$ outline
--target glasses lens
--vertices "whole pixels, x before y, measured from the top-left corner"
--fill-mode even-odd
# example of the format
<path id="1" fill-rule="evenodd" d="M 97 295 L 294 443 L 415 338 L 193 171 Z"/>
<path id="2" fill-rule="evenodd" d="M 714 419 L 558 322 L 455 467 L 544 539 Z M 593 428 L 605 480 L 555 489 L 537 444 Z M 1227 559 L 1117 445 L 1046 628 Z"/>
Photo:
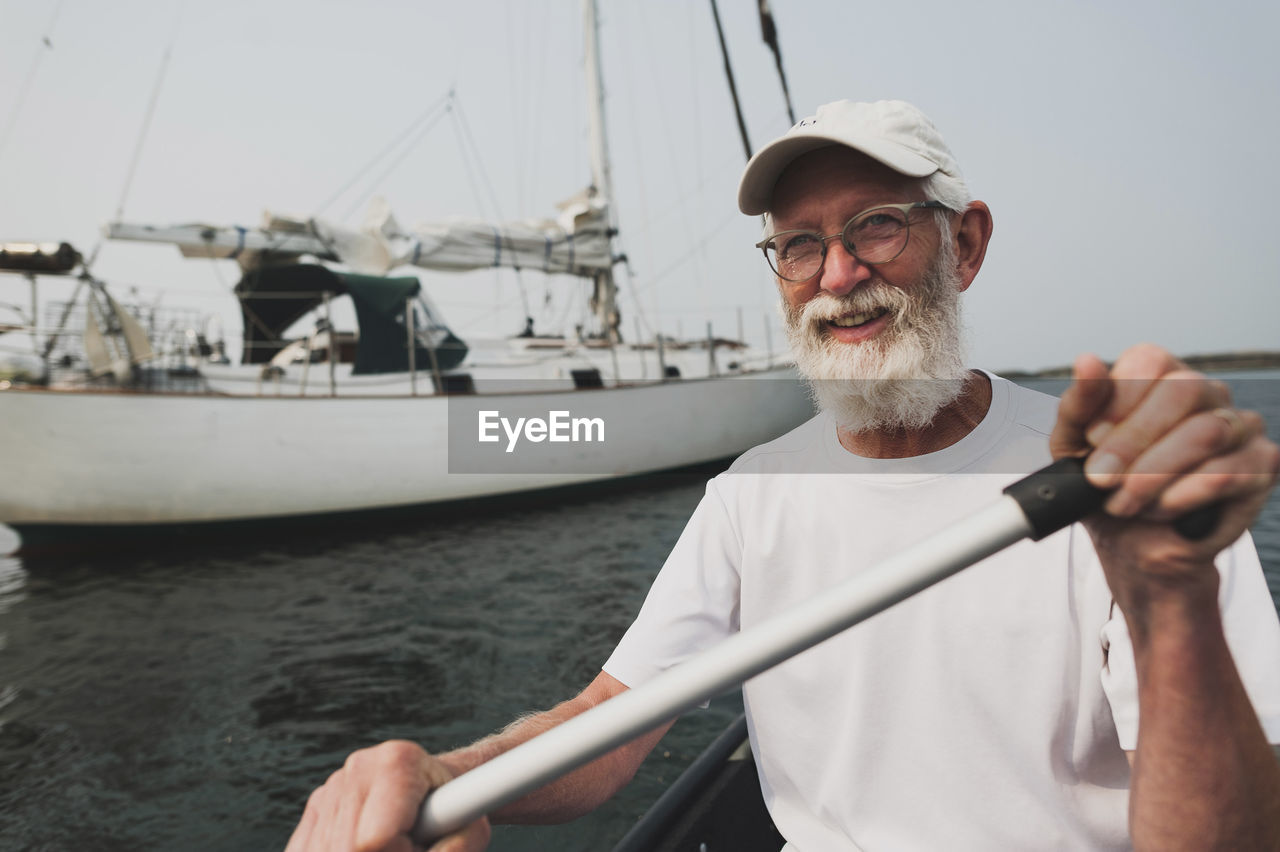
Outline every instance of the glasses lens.
<path id="1" fill-rule="evenodd" d="M 896 257 L 905 246 L 908 233 L 908 222 L 906 214 L 898 209 L 886 207 L 867 211 L 849 222 L 843 231 L 842 239 L 847 249 L 865 263 L 883 263 Z"/>
<path id="2" fill-rule="evenodd" d="M 776 274 L 785 280 L 796 281 L 806 280 L 816 274 L 822 263 L 823 243 L 818 234 L 800 232 L 780 235 L 769 241 L 765 248 L 765 253 L 771 266 Z"/>

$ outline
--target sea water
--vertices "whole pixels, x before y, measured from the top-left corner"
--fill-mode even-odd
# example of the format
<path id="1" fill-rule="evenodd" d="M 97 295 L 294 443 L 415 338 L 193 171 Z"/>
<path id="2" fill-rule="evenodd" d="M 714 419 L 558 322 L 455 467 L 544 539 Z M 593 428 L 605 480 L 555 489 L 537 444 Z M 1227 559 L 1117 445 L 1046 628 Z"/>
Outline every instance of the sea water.
<path id="1" fill-rule="evenodd" d="M 268 850 L 282 848 L 310 792 L 354 749 L 389 738 L 406 738 L 443 750 L 487 734 L 520 713 L 553 705 L 589 682 L 642 603 L 645 591 L 704 490 L 701 477 L 671 475 L 597 493 L 518 501 L 488 508 L 306 527 L 282 536 L 158 541 L 128 552 L 81 551 L 60 556 L 0 557 L 0 850 L 155 849 Z M 606 850 L 741 706 L 734 695 L 682 718 L 652 754 L 631 786 L 596 812 L 568 827 L 496 827 L 493 850 Z M 1280 371 L 1230 377 L 1240 405 L 1262 411 L 1280 439 Z M 1273 598 L 1280 601 L 1280 497 L 1273 496 L 1253 529 Z"/>

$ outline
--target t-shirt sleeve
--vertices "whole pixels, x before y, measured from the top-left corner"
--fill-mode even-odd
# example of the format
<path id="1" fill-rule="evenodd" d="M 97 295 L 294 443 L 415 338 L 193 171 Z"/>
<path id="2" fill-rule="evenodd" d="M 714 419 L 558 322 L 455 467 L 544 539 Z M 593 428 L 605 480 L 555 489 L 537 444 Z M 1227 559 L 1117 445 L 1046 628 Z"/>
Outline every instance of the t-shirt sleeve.
<path id="1" fill-rule="evenodd" d="M 1263 575 L 1257 552 L 1247 531 L 1233 546 L 1218 556 L 1217 564 L 1221 577 L 1219 600 L 1227 642 L 1237 669 L 1269 742 L 1280 743 L 1280 620 Z M 1121 747 L 1126 750 L 1137 749 L 1138 711 L 1136 673 L 1131 642 L 1123 614 L 1113 605 L 1112 615 L 1102 629 L 1102 641 L 1107 654 L 1107 663 L 1102 673 L 1102 684 L 1111 707 Z"/>
<path id="2" fill-rule="evenodd" d="M 739 629 L 739 573 L 741 542 L 714 479 L 710 482 L 702 499 L 653 584 L 639 614 L 602 669 L 628 687 L 634 687 L 720 641 Z"/>

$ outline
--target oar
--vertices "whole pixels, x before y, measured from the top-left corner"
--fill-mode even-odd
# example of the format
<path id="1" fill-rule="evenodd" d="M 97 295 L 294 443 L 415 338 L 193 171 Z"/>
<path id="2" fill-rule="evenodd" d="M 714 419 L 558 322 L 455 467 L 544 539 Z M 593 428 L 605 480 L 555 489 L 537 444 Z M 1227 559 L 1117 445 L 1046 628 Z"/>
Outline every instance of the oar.
<path id="1" fill-rule="evenodd" d="M 1082 459 L 1062 459 L 1009 486 L 997 502 L 810 601 L 737 634 L 637 688 L 626 691 L 458 777 L 430 793 L 422 805 L 411 837 L 424 845 L 606 753 L 690 709 L 949 576 L 1025 538 L 1037 541 L 1099 509 L 1107 493 L 1092 487 L 1084 477 Z M 1217 506 L 1185 515 L 1176 525 L 1187 538 L 1202 538 L 1217 525 Z"/>

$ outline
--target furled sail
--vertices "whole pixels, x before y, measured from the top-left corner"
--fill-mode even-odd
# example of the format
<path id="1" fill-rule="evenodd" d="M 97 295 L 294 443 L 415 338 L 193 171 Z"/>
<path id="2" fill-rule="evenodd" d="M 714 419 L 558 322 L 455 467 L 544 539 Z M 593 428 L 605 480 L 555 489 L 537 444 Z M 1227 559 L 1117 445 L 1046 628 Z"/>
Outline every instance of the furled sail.
<path id="1" fill-rule="evenodd" d="M 371 259 L 376 272 L 382 274 L 402 264 L 431 269 L 458 271 L 494 267 L 529 269 L 589 277 L 612 266 L 605 210 L 586 198 L 585 193 L 562 204 L 557 219 L 529 219 L 496 225 L 458 217 L 419 225 L 409 230 L 402 229 L 382 199 L 374 200 L 361 235 L 374 240 L 384 251 Z M 355 254 L 339 247 L 339 254 L 345 256 Z"/>
<path id="2" fill-rule="evenodd" d="M 163 227 L 114 222 L 104 228 L 107 238 L 176 243 L 185 256 L 237 259 L 246 270 L 258 265 L 265 254 L 276 260 L 308 255 L 345 264 L 351 271 L 378 276 L 404 265 L 451 271 L 504 267 L 592 277 L 611 269 L 612 261 L 606 209 L 586 191 L 560 205 L 560 215 L 554 219 L 532 219 L 496 224 L 455 217 L 406 229 L 400 226 L 383 200 L 375 198 L 363 228 L 354 230 L 315 219 L 302 219 L 266 213 L 261 228 L 219 227 L 198 224 Z"/>

